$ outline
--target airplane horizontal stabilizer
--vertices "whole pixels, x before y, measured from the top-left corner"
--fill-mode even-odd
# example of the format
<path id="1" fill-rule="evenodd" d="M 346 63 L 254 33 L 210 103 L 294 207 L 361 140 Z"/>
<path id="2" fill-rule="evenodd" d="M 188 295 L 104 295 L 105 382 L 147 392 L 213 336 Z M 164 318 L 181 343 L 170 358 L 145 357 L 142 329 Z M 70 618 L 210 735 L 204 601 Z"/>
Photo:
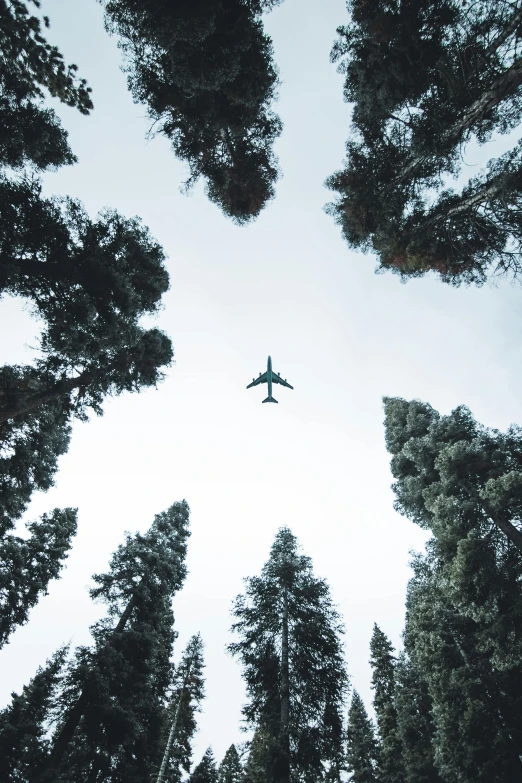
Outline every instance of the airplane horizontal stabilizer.
<path id="1" fill-rule="evenodd" d="M 278 403 L 278 401 L 274 398 L 271 396 L 268 397 L 262 401 L 263 403 L 270 402 L 274 403 Z"/>

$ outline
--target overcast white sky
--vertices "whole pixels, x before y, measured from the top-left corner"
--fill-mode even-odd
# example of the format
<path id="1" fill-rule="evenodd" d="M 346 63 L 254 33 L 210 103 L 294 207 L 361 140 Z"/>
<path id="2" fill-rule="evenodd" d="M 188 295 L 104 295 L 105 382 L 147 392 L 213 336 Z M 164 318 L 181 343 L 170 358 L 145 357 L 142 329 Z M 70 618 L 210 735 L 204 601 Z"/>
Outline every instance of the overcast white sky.
<path id="1" fill-rule="evenodd" d="M 50 42 L 58 44 L 68 62 L 75 61 L 93 89 L 94 111 L 88 118 L 57 104 L 79 164 L 45 177 L 45 192 L 80 197 L 93 217 L 105 205 L 142 218 L 167 251 L 171 285 L 157 323 L 173 338 L 177 360 L 159 389 L 106 402 L 104 416 L 74 427 L 70 451 L 62 458 L 54 489 L 33 499 L 27 520 L 57 506 L 79 507 L 79 531 L 65 570 L 0 655 L 0 706 L 33 675 L 34 671 L 62 642 L 88 643 L 88 626 L 105 610 L 91 604 L 86 591 L 91 573 L 104 570 L 111 552 L 122 541 L 123 531 L 147 530 L 155 514 L 185 497 L 193 510 L 186 586 L 174 601 L 178 634 L 176 657 L 190 636 L 200 630 L 206 645 L 207 696 L 195 745 L 195 762 L 210 743 L 220 759 L 230 743 L 240 741 L 240 708 L 244 698 L 239 665 L 226 654 L 232 598 L 242 589 L 242 577 L 259 573 L 278 527 L 288 524 L 313 560 L 316 574 L 327 579 L 346 623 L 346 656 L 353 684 L 370 704 L 369 642 L 374 621 L 400 646 L 410 549 L 422 547 L 424 533 L 393 511 L 389 459 L 384 444 L 382 396 L 418 397 L 445 413 L 464 402 L 482 423 L 501 429 L 521 420 L 521 289 L 504 281 L 493 287 L 453 289 L 430 277 L 403 285 L 392 275 L 375 276 L 376 259 L 349 251 L 333 221 L 321 210 L 330 197 L 323 180 L 341 165 L 351 109 L 342 101 L 342 78 L 328 60 L 336 28 L 347 20 L 344 0 L 287 0 L 266 18 L 266 28 L 273 39 L 282 82 L 277 107 L 286 127 L 276 147 L 283 173 L 275 199 L 252 226 L 237 228 L 206 200 L 201 185 L 187 198 L 178 191 L 187 174 L 162 137 L 146 142 L 146 108 L 134 105 L 127 90 L 116 42 L 104 33 L 101 7 L 93 0 L 42 0 L 43 11 L 51 17 Z M 17 300 L 1 300 L 0 362 L 30 362 L 38 328 Z M 266 367 L 267 354 L 296 390 L 275 389 L 279 405 L 261 405 L 267 387 L 244 390 L 248 382 Z M 506 139 L 465 157 L 471 175 L 487 157 L 505 149 Z"/>

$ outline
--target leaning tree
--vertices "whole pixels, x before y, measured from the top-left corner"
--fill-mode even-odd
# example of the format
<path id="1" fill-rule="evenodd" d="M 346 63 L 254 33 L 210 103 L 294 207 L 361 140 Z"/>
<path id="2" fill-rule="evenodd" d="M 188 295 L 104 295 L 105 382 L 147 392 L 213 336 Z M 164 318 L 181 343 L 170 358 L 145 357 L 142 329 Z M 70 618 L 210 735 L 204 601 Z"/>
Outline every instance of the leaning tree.
<path id="1" fill-rule="evenodd" d="M 461 173 L 463 148 L 471 139 L 484 144 L 494 132 L 504 133 L 517 126 L 522 115 L 521 83 L 522 10 L 518 2 L 483 0 L 470 4 L 447 0 L 423 3 L 350 0 L 351 24 L 338 29 L 339 36 L 331 55 L 345 75 L 345 99 L 355 102 L 352 133 L 348 141 L 346 165 L 326 181 L 338 198 L 326 208 L 340 225 L 349 246 L 377 252 L 381 269 L 390 269 L 405 278 L 435 270 L 445 282 L 457 285 L 461 282 L 482 283 L 490 273 L 510 272 L 516 276 L 522 271 L 521 250 L 520 147 L 497 161 L 493 161 L 458 194 L 447 188 L 447 178 Z"/>
<path id="2" fill-rule="evenodd" d="M 83 779 L 100 783 L 137 782 L 150 778 L 159 769 L 172 714 L 168 707 L 176 681 L 171 659 L 175 634 L 173 628 L 172 597 L 182 587 L 186 574 L 185 558 L 189 533 L 189 508 L 184 500 L 159 514 L 146 534 L 126 535 L 126 541 L 113 554 L 108 572 L 94 576 L 95 586 L 89 591 L 93 599 L 103 601 L 107 606 L 107 616 L 92 626 L 93 645 L 78 648 L 72 658 L 61 668 L 59 689 L 48 708 L 41 710 L 40 723 L 45 729 L 46 742 L 40 742 L 40 756 L 33 759 L 34 766 L 31 783 L 49 783 L 58 779 L 66 783 Z"/>
<path id="3" fill-rule="evenodd" d="M 165 737 L 163 755 L 155 783 L 178 783 L 182 778 L 182 772 L 190 773 L 192 752 L 191 741 L 196 730 L 196 713 L 200 711 L 204 693 L 204 670 L 203 643 L 199 633 L 190 639 L 175 670 L 173 683 L 165 717 Z"/>

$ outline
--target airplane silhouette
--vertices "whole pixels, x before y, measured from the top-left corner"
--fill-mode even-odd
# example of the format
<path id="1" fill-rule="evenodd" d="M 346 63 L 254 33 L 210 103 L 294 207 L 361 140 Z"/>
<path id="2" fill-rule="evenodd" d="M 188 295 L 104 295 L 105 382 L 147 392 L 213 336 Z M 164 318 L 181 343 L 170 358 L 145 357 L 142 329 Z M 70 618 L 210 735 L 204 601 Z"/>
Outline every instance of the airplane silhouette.
<path id="1" fill-rule="evenodd" d="M 279 384 L 288 388 L 293 389 L 294 387 L 287 383 L 286 379 L 283 380 L 279 374 L 272 370 L 272 361 L 270 356 L 268 356 L 267 367 L 267 371 L 262 374 L 260 373 L 258 378 L 253 380 L 246 388 L 248 389 L 259 384 L 264 383 L 268 383 L 268 397 L 262 401 L 263 403 L 270 402 L 275 403 L 279 402 L 272 396 L 272 383 Z"/>

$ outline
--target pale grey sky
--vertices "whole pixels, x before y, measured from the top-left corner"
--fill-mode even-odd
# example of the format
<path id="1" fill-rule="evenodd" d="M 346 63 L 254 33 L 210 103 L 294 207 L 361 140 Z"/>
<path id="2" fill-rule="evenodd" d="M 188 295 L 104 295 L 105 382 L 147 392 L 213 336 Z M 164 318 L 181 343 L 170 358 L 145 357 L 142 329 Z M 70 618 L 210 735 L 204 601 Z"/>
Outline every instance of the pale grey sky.
<path id="1" fill-rule="evenodd" d="M 445 412 L 464 402 L 481 422 L 502 429 L 521 420 L 521 289 L 503 280 L 495 287 L 453 289 L 430 277 L 402 285 L 394 275 L 374 275 L 375 258 L 348 251 L 338 228 L 322 209 L 331 196 L 322 183 L 342 162 L 351 113 L 342 99 L 342 78 L 328 60 L 337 25 L 346 23 L 344 0 L 287 0 L 266 18 L 282 80 L 277 107 L 286 127 L 276 147 L 283 173 L 275 198 L 252 226 L 237 228 L 206 200 L 200 184 L 188 198 L 178 191 L 187 174 L 163 138 L 144 139 L 149 125 L 144 107 L 134 105 L 127 91 L 116 41 L 104 33 L 101 7 L 93 0 L 43 0 L 43 11 L 51 17 L 50 41 L 58 44 L 68 62 L 75 61 L 93 89 L 94 111 L 88 118 L 57 104 L 79 164 L 45 177 L 45 192 L 79 197 L 92 215 L 107 205 L 128 216 L 139 215 L 166 250 L 172 284 L 157 322 L 173 339 L 177 361 L 159 389 L 107 401 L 103 418 L 75 424 L 70 450 L 61 460 L 55 488 L 34 498 L 26 520 L 56 506 L 79 506 L 79 532 L 65 570 L 0 655 L 0 706 L 28 680 L 37 668 L 62 642 L 88 643 L 88 627 L 104 610 L 90 603 L 86 590 L 92 573 L 103 570 L 125 531 L 146 530 L 155 514 L 185 497 L 193 510 L 186 586 L 176 598 L 177 656 L 190 636 L 200 630 L 206 645 L 207 696 L 195 745 L 195 762 L 210 743 L 220 759 L 230 743 L 240 741 L 240 708 L 244 698 L 239 666 L 226 653 L 232 599 L 242 588 L 242 578 L 260 572 L 277 528 L 288 524 L 313 560 L 316 574 L 327 579 L 346 623 L 346 657 L 353 684 L 370 703 L 369 641 L 374 621 L 400 646 L 410 548 L 421 548 L 425 534 L 393 511 L 389 459 L 384 445 L 382 395 L 417 397 Z M 0 360 L 4 363 L 29 362 L 38 329 L 18 300 L 1 300 Z M 267 354 L 296 390 L 277 389 L 278 405 L 262 405 L 265 388 L 244 389 L 254 375 L 265 370 Z M 470 174 L 508 143 L 503 139 L 467 156 Z"/>

